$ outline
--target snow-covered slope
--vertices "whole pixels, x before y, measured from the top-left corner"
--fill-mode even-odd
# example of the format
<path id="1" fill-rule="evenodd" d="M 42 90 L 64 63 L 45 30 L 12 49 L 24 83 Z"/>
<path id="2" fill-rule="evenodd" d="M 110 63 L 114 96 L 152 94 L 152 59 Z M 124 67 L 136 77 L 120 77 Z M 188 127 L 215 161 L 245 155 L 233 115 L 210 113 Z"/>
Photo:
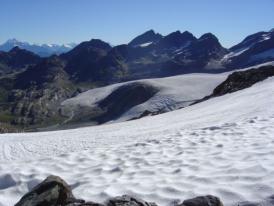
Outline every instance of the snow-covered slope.
<path id="1" fill-rule="evenodd" d="M 154 87 L 160 90 L 159 92 L 147 101 L 132 108 L 120 116 L 116 121 L 124 121 L 139 117 L 144 111 L 154 112 L 161 111 L 172 111 L 172 110 L 187 106 L 195 101 L 204 97 L 210 94 L 217 85 L 224 81 L 228 74 L 224 73 L 222 74 L 193 74 L 181 75 L 170 77 L 164 78 L 148 79 L 123 83 L 115 84 L 108 86 L 90 90 L 86 92 L 80 94 L 73 98 L 66 100 L 62 104 L 68 114 L 76 113 L 77 109 L 81 109 L 84 107 L 88 107 L 92 108 L 96 107 L 98 102 L 103 99 L 110 95 L 113 91 L 122 86 L 129 84 L 133 82 L 140 82 Z"/>
<path id="2" fill-rule="evenodd" d="M 227 206 L 240 201 L 249 200 L 260 201 L 274 193 L 274 166 L 273 161 L 274 135 L 274 97 L 273 93 L 274 83 L 274 77 L 254 85 L 250 88 L 216 98 L 185 108 L 160 115 L 127 122 L 63 131 L 15 134 L 0 134 L 0 204 L 5 206 L 12 205 L 25 193 L 36 184 L 50 174 L 59 175 L 72 185 L 75 194 L 86 199 L 97 201 L 104 201 L 107 197 L 124 194 L 134 194 L 148 201 L 154 201 L 160 205 L 165 205 L 176 199 L 184 199 L 198 195 L 210 194 L 219 196 Z"/>

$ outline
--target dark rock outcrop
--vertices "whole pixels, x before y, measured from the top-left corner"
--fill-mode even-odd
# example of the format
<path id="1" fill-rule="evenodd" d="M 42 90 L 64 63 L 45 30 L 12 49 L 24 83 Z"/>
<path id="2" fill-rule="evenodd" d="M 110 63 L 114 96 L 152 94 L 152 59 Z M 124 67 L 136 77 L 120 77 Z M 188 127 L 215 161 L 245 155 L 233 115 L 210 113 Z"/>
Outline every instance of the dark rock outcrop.
<path id="1" fill-rule="evenodd" d="M 111 198 L 103 204 L 87 201 L 75 198 L 70 187 L 64 180 L 59 177 L 55 176 L 48 176 L 43 182 L 39 184 L 21 198 L 18 203 L 15 204 L 15 206 L 157 206 L 157 204 L 152 202 L 147 202 L 141 199 L 127 195 Z M 219 198 L 209 195 L 207 196 L 202 196 L 187 200 L 183 201 L 183 204 L 177 206 L 223 206 L 223 205 Z"/>
<path id="2" fill-rule="evenodd" d="M 75 199 L 72 193 L 71 189 L 66 182 L 59 177 L 55 176 L 49 176 L 41 183 L 35 187 L 28 193 L 21 198 L 21 200 L 14 206 L 62 206 L 66 205 Z"/>
<path id="3" fill-rule="evenodd" d="M 262 81 L 269 77 L 274 76 L 274 66 L 265 66 L 257 69 L 252 69 L 244 71 L 241 71 L 235 72 L 228 76 L 228 77 L 225 81 L 215 88 L 212 95 L 214 96 L 218 96 L 234 92 L 247 88 L 260 81 Z"/>
<path id="4" fill-rule="evenodd" d="M 198 102 L 192 103 L 194 104 L 207 100 L 214 97 L 221 96 L 226 94 L 235 92 L 240 90 L 245 89 L 250 87 L 256 83 L 264 80 L 270 77 L 274 76 L 274 66 L 270 65 L 268 66 L 264 66 L 254 69 L 252 69 L 240 71 L 235 72 L 229 75 L 227 79 L 215 88 L 212 94 L 203 98 L 203 99 L 196 101 Z"/>
<path id="5" fill-rule="evenodd" d="M 184 203 L 179 206 L 223 206 L 223 204 L 219 198 L 211 195 L 206 195 L 208 196 L 202 196 L 196 197 L 192 199 L 189 199 L 182 202 Z"/>

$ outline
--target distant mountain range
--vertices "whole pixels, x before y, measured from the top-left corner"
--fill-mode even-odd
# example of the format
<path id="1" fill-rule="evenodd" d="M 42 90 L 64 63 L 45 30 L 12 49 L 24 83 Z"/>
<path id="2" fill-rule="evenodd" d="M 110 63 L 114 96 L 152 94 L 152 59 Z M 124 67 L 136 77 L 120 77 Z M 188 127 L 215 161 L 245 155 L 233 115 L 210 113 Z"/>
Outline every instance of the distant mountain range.
<path id="1" fill-rule="evenodd" d="M 62 111 L 62 102 L 89 89 L 131 80 L 164 77 L 190 73 L 219 73 L 255 65 L 274 60 L 274 29 L 267 32 L 258 32 L 247 37 L 240 43 L 230 48 L 224 48 L 214 34 L 207 33 L 198 38 L 189 32 L 176 31 L 164 36 L 150 30 L 135 38 L 129 43 L 113 47 L 100 39 L 94 39 L 80 43 L 68 52 L 43 58 L 28 50 L 18 46 L 6 52 L 0 52 L 0 121 L 20 127 L 32 128 L 43 127 L 54 124 L 67 122 L 70 115 Z M 104 110 L 92 111 L 94 116 L 100 116 Z M 86 112 L 85 108 L 78 108 L 79 111 Z M 130 90 L 126 89 L 120 92 L 124 93 Z M 135 84 L 131 89 L 135 90 Z M 143 89 L 142 85 L 139 89 Z"/>
<path id="2" fill-rule="evenodd" d="M 27 42 L 22 42 L 15 39 L 9 39 L 4 43 L 0 45 L 0 51 L 4 51 L 8 52 L 9 51 L 13 48 L 17 46 L 21 48 L 32 52 L 42 57 L 47 57 L 51 55 L 56 54 L 58 55 L 62 53 L 65 53 L 74 48 L 76 45 L 75 43 L 63 44 L 64 45 L 52 44 L 31 44 Z"/>

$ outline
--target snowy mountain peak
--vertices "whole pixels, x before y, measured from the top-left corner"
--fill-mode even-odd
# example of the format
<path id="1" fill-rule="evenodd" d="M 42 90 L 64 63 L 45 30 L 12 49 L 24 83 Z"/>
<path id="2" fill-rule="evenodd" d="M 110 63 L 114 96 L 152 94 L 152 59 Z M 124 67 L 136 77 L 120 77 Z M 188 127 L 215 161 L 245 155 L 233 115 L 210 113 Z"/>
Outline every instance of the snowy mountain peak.
<path id="1" fill-rule="evenodd" d="M 8 43 L 19 43 L 19 41 L 17 39 L 13 38 L 11 39 L 9 39 L 5 42 Z"/>
<path id="2" fill-rule="evenodd" d="M 76 46 L 76 44 L 72 43 L 66 44 L 66 47 L 65 45 L 51 44 L 31 44 L 27 42 L 23 42 L 18 40 L 14 38 L 8 40 L 0 46 L 0 51 L 9 51 L 15 47 L 17 46 L 21 48 L 22 49 L 28 50 L 34 53 L 44 57 L 50 56 L 53 54 L 59 54 L 67 52 Z"/>

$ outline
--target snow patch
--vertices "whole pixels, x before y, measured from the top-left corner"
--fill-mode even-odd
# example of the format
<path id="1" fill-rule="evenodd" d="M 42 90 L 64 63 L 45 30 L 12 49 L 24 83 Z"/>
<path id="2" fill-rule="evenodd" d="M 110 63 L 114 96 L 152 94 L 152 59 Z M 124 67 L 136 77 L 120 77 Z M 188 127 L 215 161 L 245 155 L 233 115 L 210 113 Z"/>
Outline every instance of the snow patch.
<path id="1" fill-rule="evenodd" d="M 223 60 L 227 60 L 240 55 L 249 49 L 251 47 L 244 47 L 246 48 L 241 48 L 232 52 L 231 52 L 227 54 L 223 57 Z"/>
<path id="2" fill-rule="evenodd" d="M 146 47 L 152 44 L 154 42 L 149 42 L 141 44 L 140 43 L 139 47 Z"/>

